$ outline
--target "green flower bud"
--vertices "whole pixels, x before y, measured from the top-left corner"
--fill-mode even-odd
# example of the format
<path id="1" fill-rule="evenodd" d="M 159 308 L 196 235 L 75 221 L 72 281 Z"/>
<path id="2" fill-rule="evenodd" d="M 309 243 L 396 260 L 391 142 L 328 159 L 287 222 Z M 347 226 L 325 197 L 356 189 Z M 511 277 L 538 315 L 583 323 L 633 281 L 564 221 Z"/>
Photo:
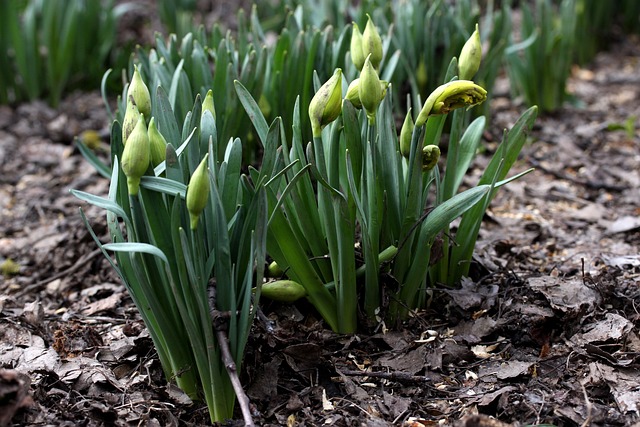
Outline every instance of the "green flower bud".
<path id="1" fill-rule="evenodd" d="M 400 151 L 403 156 L 407 158 L 410 156 L 411 144 L 413 130 L 415 126 L 411 114 L 412 110 L 409 109 L 406 116 L 402 126 L 399 139 Z"/>
<path id="2" fill-rule="evenodd" d="M 419 89 L 422 90 L 426 88 L 428 81 L 428 72 L 424 58 L 420 58 L 416 72 L 416 79 Z"/>
<path id="3" fill-rule="evenodd" d="M 353 22 L 352 31 L 352 35 L 350 45 L 350 53 L 352 61 L 356 68 L 361 71 L 364 64 L 365 58 L 363 51 L 363 38 L 358 26 L 355 22 Z"/>
<path id="4" fill-rule="evenodd" d="M 349 100 L 354 107 L 358 109 L 362 109 L 362 103 L 360 99 L 360 95 L 359 91 L 360 85 L 360 78 L 357 78 L 352 81 L 347 90 L 345 97 L 345 99 Z M 387 89 L 389 82 L 380 79 L 380 87 L 382 94 L 382 100 L 386 94 Z"/>
<path id="5" fill-rule="evenodd" d="M 437 164 L 440 157 L 441 152 L 438 146 L 434 145 L 425 145 L 422 150 L 422 169 L 424 172 L 432 170 Z"/>
<path id="6" fill-rule="evenodd" d="M 128 96 L 127 101 L 125 113 L 122 125 L 122 143 L 126 145 L 129 136 L 137 124 L 140 113 L 138 108 L 132 96 Z"/>
<path id="7" fill-rule="evenodd" d="M 418 116 L 415 126 L 423 126 L 430 115 L 446 114 L 455 109 L 463 107 L 470 107 L 481 103 L 486 100 L 487 94 L 486 90 L 472 81 L 466 80 L 457 80 L 442 85 L 435 89 L 429 96 L 425 102 L 421 111 Z"/>
<path id="8" fill-rule="evenodd" d="M 211 89 L 209 89 L 202 103 L 202 113 L 207 110 L 210 111 L 214 119 L 216 118 L 216 114 L 214 102 L 213 97 L 213 93 Z"/>
<path id="9" fill-rule="evenodd" d="M 369 121 L 374 122 L 377 109 L 383 97 L 383 92 L 378 75 L 370 61 L 371 55 L 368 55 L 360 75 L 359 92 L 360 101 L 367 114 Z"/>
<path id="10" fill-rule="evenodd" d="M 130 83 L 127 94 L 133 98 L 138 110 L 145 116 L 145 120 L 149 120 L 151 116 L 151 99 L 149 90 L 140 75 L 136 66 L 134 66 L 134 72 L 131 83 Z"/>
<path id="11" fill-rule="evenodd" d="M 267 275 L 270 277 L 278 277 L 283 276 L 284 272 L 280 266 L 279 266 L 275 260 L 268 265 L 267 270 Z"/>
<path id="12" fill-rule="evenodd" d="M 378 68 L 382 59 L 383 51 L 381 38 L 370 16 L 367 13 L 368 20 L 362 36 L 363 47 L 362 48 L 364 57 L 371 55 L 371 59 L 370 60 L 374 68 Z"/>
<path id="13" fill-rule="evenodd" d="M 139 114 L 137 124 L 129 136 L 122 155 L 122 169 L 127 178 L 127 183 L 129 194 L 133 196 L 137 195 L 139 190 L 140 179 L 146 172 L 149 166 L 150 160 L 150 146 L 149 139 L 144 117 L 142 114 Z"/>
<path id="14" fill-rule="evenodd" d="M 473 78 L 477 72 L 480 66 L 482 57 L 482 48 L 480 34 L 478 28 L 478 24 L 476 24 L 475 30 L 463 47 L 460 54 L 458 63 L 459 79 L 464 80 L 469 80 Z"/>
<path id="15" fill-rule="evenodd" d="M 208 168 L 208 153 L 207 153 L 192 175 L 187 190 L 186 199 L 186 203 L 190 218 L 190 226 L 194 231 L 197 227 L 198 221 L 200 215 L 206 206 L 210 191 L 210 184 Z"/>
<path id="16" fill-rule="evenodd" d="M 309 115 L 312 127 L 312 132 L 314 137 L 319 137 L 324 127 L 335 120 L 341 114 L 342 98 L 342 71 L 338 67 L 331 78 L 321 86 L 312 99 L 309 106 Z"/>
<path id="17" fill-rule="evenodd" d="M 167 144 L 166 140 L 163 135 L 159 132 L 155 124 L 155 119 L 156 118 L 152 117 L 148 128 L 148 132 L 150 147 L 151 163 L 154 168 L 164 161 L 165 161 L 166 157 L 166 150 Z"/>
<path id="18" fill-rule="evenodd" d="M 279 281 L 268 282 L 262 285 L 261 291 L 263 296 L 273 300 L 285 302 L 294 302 L 297 300 L 306 296 L 306 291 L 303 286 L 296 282 L 289 280 L 277 280 Z"/>
<path id="19" fill-rule="evenodd" d="M 349 100 L 354 107 L 358 109 L 362 109 L 362 104 L 360 100 L 359 87 L 360 80 L 361 79 L 357 78 L 352 81 L 348 87 L 345 97 L 345 99 Z"/>

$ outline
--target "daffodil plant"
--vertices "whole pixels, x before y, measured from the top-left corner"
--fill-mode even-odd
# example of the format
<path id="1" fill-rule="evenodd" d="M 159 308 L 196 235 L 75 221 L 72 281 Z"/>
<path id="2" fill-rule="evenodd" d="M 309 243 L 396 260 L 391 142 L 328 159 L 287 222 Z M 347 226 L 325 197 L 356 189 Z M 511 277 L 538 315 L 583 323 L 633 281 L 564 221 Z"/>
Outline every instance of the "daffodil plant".
<path id="1" fill-rule="evenodd" d="M 113 122 L 111 136 L 112 157 L 111 184 L 108 197 L 104 198 L 77 191 L 72 192 L 80 199 L 106 209 L 110 243 L 100 242 L 85 219 L 93 237 L 126 286 L 153 340 L 168 381 L 174 381 L 194 400 L 205 399 L 213 422 L 233 418 L 235 394 L 239 396 L 245 420 L 252 420 L 237 375 L 260 293 L 265 261 L 267 208 L 266 193 L 261 183 L 254 183 L 241 173 L 242 144 L 239 139 L 217 141 L 214 103 L 208 96 L 202 104 L 198 95 L 185 121 L 182 137 L 164 88 L 157 85 L 153 103 L 148 89 L 136 70 L 127 91 L 127 105 L 123 123 Z M 93 157 L 89 157 L 97 168 L 105 167 Z"/>
<path id="2" fill-rule="evenodd" d="M 409 111 L 399 136 L 395 126 L 394 103 L 386 82 L 382 82 L 372 60 L 375 47 L 364 47 L 364 36 L 355 31 L 351 45 L 355 66 L 361 68 L 359 77 L 348 85 L 340 68 L 318 89 L 309 106 L 308 115 L 313 131 L 313 140 L 306 144 L 300 130 L 305 116 L 296 103 L 291 141 L 285 138 L 281 120 L 277 119 L 269 126 L 260 111 L 257 103 L 239 82 L 236 89 L 266 149 L 261 171 L 253 170 L 254 180 L 266 175 L 269 210 L 267 250 L 285 276 L 303 287 L 307 298 L 317 309 L 331 328 L 342 333 L 353 333 L 359 325 L 375 325 L 382 321 L 394 324 L 425 303 L 426 287 L 435 283 L 430 258 L 434 242 L 454 219 L 463 215 L 464 231 L 459 229 L 454 238 L 461 243 L 474 242 L 484 213 L 497 188 L 522 175 L 504 179 L 522 145 L 535 116 L 535 109 L 528 111 L 506 136 L 479 185 L 461 192 L 457 191 L 479 145 L 485 118 L 477 119 L 452 141 L 457 147 L 459 164 L 454 167 L 448 164 L 443 176 L 438 165 L 440 139 L 446 115 L 482 103 L 487 97 L 486 91 L 471 80 L 459 80 L 457 62 L 453 60 L 445 83 L 431 92 L 415 119 Z M 479 65 L 478 35 L 474 34 L 461 56 L 465 78 L 472 78 Z M 460 273 L 471 256 L 466 259 L 442 265 L 442 277 L 449 278 L 448 268 Z M 443 193 L 445 185 L 452 188 L 446 198 Z M 364 313 L 364 322 L 358 322 L 358 313 Z M 361 56 L 357 49 L 357 43 L 363 43 Z"/>

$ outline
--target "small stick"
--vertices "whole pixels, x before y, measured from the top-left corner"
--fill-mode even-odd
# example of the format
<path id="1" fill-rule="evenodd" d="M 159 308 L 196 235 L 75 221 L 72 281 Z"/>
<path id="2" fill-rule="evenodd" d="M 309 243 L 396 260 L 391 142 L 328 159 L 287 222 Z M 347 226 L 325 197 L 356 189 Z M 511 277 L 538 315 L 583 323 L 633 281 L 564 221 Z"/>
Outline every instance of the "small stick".
<path id="1" fill-rule="evenodd" d="M 425 376 L 417 376 L 409 374 L 402 372 L 368 372 L 362 371 L 342 370 L 338 370 L 338 372 L 347 376 L 364 376 L 385 379 L 399 382 L 418 383 L 424 383 L 429 382 L 432 380 Z"/>
<path id="2" fill-rule="evenodd" d="M 245 427 L 255 427 L 252 417 L 249 405 L 249 399 L 242 387 L 237 371 L 236 365 L 231 355 L 227 337 L 225 331 L 221 328 L 216 327 L 216 335 L 221 351 L 222 359 L 234 389 L 245 423 Z"/>

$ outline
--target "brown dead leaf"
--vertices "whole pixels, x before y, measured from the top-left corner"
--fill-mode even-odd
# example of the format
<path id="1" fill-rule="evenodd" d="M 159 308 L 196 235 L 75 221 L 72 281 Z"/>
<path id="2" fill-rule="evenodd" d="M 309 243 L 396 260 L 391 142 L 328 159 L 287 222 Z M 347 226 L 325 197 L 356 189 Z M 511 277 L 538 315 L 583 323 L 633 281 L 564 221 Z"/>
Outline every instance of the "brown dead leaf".
<path id="1" fill-rule="evenodd" d="M 29 393 L 30 381 L 28 376 L 13 370 L 0 369 L 0 427 L 8 426 L 15 413 L 21 408 L 32 405 L 33 400 Z"/>
<path id="2" fill-rule="evenodd" d="M 601 296 L 596 290 L 586 285 L 583 281 L 581 277 L 563 278 L 547 276 L 529 278 L 527 282 L 531 288 L 542 293 L 554 309 L 567 313 L 590 312 L 601 303 Z"/>

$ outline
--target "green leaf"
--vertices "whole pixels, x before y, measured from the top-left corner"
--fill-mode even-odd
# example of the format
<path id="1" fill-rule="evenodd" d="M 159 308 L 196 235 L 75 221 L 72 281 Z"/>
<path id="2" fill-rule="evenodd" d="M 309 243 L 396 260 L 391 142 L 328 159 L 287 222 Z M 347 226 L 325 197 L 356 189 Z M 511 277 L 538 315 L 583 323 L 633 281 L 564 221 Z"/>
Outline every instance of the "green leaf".
<path id="1" fill-rule="evenodd" d="M 266 144 L 267 136 L 269 129 L 269 127 L 258 105 L 254 99 L 244 86 L 237 79 L 234 83 L 237 94 L 244 108 L 255 128 L 259 138 L 263 146 Z"/>
<path id="2" fill-rule="evenodd" d="M 166 263 L 168 263 L 168 260 L 165 254 L 156 247 L 152 245 L 144 243 L 130 242 L 121 242 L 119 243 L 112 243 L 104 244 L 103 247 L 106 250 L 110 250 L 116 252 L 123 252 L 130 253 L 134 252 L 145 253 L 155 256 L 161 259 Z"/>

